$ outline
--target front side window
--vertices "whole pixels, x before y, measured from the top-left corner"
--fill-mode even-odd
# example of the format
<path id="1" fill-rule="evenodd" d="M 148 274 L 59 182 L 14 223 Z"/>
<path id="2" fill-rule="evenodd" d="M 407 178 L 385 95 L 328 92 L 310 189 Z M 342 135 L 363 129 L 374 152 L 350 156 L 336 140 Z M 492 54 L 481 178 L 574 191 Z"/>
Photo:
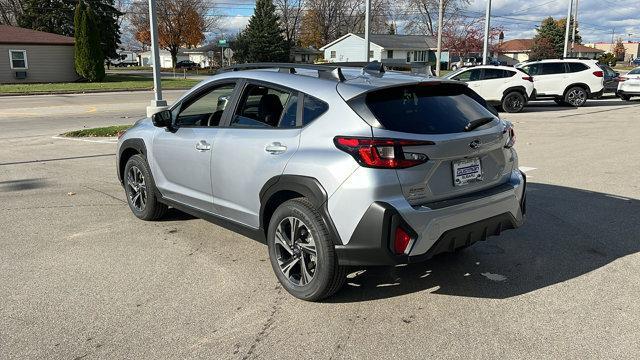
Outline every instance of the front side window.
<path id="1" fill-rule="evenodd" d="M 533 64 L 529 65 L 522 67 L 522 70 L 530 76 L 541 75 L 540 71 L 541 69 L 541 65 L 539 64 Z"/>
<path id="2" fill-rule="evenodd" d="M 27 59 L 26 50 L 10 50 L 9 53 L 10 59 L 11 69 L 27 69 Z"/>
<path id="3" fill-rule="evenodd" d="M 481 70 L 482 69 L 473 69 L 464 72 L 454 77 L 455 80 L 467 82 L 480 80 Z"/>
<path id="4" fill-rule="evenodd" d="M 181 126 L 219 126 L 223 113 L 231 99 L 235 84 L 223 84 L 215 87 L 207 91 L 193 100 L 187 101 L 181 108 L 176 120 L 176 125 Z"/>
<path id="5" fill-rule="evenodd" d="M 293 105 L 290 99 L 292 95 L 290 92 L 261 85 L 249 84 L 245 89 L 241 101 L 231 122 L 230 126 L 235 127 L 243 127 L 274 128 L 279 127 L 281 118 L 286 114 L 285 120 L 289 125 L 292 121 L 290 116 L 293 116 L 293 122 L 295 125 L 295 116 L 297 105 Z M 287 107 L 285 112 L 285 104 Z"/>

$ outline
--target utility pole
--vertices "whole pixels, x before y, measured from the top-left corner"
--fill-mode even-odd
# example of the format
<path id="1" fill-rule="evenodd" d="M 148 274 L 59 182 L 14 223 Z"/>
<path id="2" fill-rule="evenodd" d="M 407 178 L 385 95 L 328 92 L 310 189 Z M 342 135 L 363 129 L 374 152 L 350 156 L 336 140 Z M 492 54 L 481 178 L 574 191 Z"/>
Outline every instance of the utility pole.
<path id="1" fill-rule="evenodd" d="M 370 43 L 369 39 L 370 27 L 370 4 L 371 0 L 365 0 L 366 5 L 365 6 L 365 61 L 367 64 L 370 60 L 369 56 L 370 50 Z"/>
<path id="2" fill-rule="evenodd" d="M 568 8 L 566 24 L 564 46 L 563 57 L 566 58 L 568 57 L 569 44 L 570 24 L 570 20 L 572 12 L 573 0 L 569 0 L 569 4 Z"/>
<path id="3" fill-rule="evenodd" d="M 573 24 L 572 39 L 572 43 L 571 48 L 573 51 L 574 45 L 575 47 L 575 42 L 577 27 L 578 10 L 579 0 L 576 0 L 576 2 L 573 19 Z"/>
<path id="4" fill-rule="evenodd" d="M 154 100 L 152 100 L 146 110 L 148 118 L 149 117 L 154 114 L 167 108 L 167 102 L 162 99 L 161 76 L 160 71 L 161 67 L 158 40 L 158 28 L 156 14 L 156 0 L 149 0 L 149 14 L 150 24 L 151 46 L 151 50 L 153 58 L 153 72 L 154 94 Z"/>
<path id="5" fill-rule="evenodd" d="M 483 65 L 487 65 L 488 61 L 489 45 L 490 20 L 491 12 L 491 0 L 487 0 L 486 12 L 485 17 L 484 42 L 483 49 L 483 59 L 482 61 Z"/>
<path id="6" fill-rule="evenodd" d="M 439 3 L 438 33 L 437 42 L 436 68 L 435 73 L 436 71 L 436 76 L 440 77 L 441 65 L 441 55 L 443 23 L 443 4 L 444 0 L 440 0 Z"/>

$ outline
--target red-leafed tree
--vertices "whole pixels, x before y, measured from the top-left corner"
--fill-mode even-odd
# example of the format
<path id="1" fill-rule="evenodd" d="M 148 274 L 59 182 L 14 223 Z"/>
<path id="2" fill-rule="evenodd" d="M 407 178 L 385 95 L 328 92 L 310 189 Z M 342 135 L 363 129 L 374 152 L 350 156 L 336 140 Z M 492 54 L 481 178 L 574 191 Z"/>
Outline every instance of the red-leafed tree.
<path id="1" fill-rule="evenodd" d="M 480 18 L 474 18 L 470 19 L 462 17 L 459 17 L 454 19 L 450 19 L 450 24 L 443 29 L 443 48 L 448 49 L 450 54 L 461 55 L 472 53 L 479 53 L 483 51 L 484 33 L 484 19 Z M 497 45 L 495 41 L 505 29 L 501 26 L 490 28 L 489 36 L 490 52 L 494 51 Z"/>

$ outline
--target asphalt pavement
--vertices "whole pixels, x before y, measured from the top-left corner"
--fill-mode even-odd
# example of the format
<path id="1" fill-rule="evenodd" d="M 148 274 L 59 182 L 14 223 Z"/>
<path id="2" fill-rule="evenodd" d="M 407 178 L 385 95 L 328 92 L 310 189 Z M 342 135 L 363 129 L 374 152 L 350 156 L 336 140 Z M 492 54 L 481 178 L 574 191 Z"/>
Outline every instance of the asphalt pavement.
<path id="1" fill-rule="evenodd" d="M 130 213 L 115 172 L 115 145 L 110 139 L 95 139 L 91 142 L 54 138 L 62 132 L 79 128 L 130 123 L 143 116 L 152 92 L 0 97 L 0 355 L 0 359 L 294 359 L 422 359 L 429 358 L 478 359 L 637 358 L 640 353 L 640 152 L 640 101 L 626 102 L 615 99 L 591 101 L 581 109 L 562 108 L 551 102 L 535 103 L 522 114 L 502 114 L 515 124 L 520 165 L 528 174 L 528 212 L 525 226 L 477 244 L 458 254 L 440 256 L 424 263 L 405 266 L 354 269 L 343 291 L 322 303 L 307 303 L 291 297 L 278 284 L 268 260 L 265 245 L 174 210 L 161 222 L 142 222 Z M 164 93 L 171 102 L 183 92 L 173 91 Z"/>

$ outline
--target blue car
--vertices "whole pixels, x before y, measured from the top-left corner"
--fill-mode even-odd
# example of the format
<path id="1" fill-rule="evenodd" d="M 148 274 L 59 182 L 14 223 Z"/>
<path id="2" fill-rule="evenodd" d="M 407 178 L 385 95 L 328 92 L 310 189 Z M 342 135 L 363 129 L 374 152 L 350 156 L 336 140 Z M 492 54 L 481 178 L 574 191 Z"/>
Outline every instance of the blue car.
<path id="1" fill-rule="evenodd" d="M 637 58 L 632 61 L 632 65 L 640 66 L 640 58 Z"/>

